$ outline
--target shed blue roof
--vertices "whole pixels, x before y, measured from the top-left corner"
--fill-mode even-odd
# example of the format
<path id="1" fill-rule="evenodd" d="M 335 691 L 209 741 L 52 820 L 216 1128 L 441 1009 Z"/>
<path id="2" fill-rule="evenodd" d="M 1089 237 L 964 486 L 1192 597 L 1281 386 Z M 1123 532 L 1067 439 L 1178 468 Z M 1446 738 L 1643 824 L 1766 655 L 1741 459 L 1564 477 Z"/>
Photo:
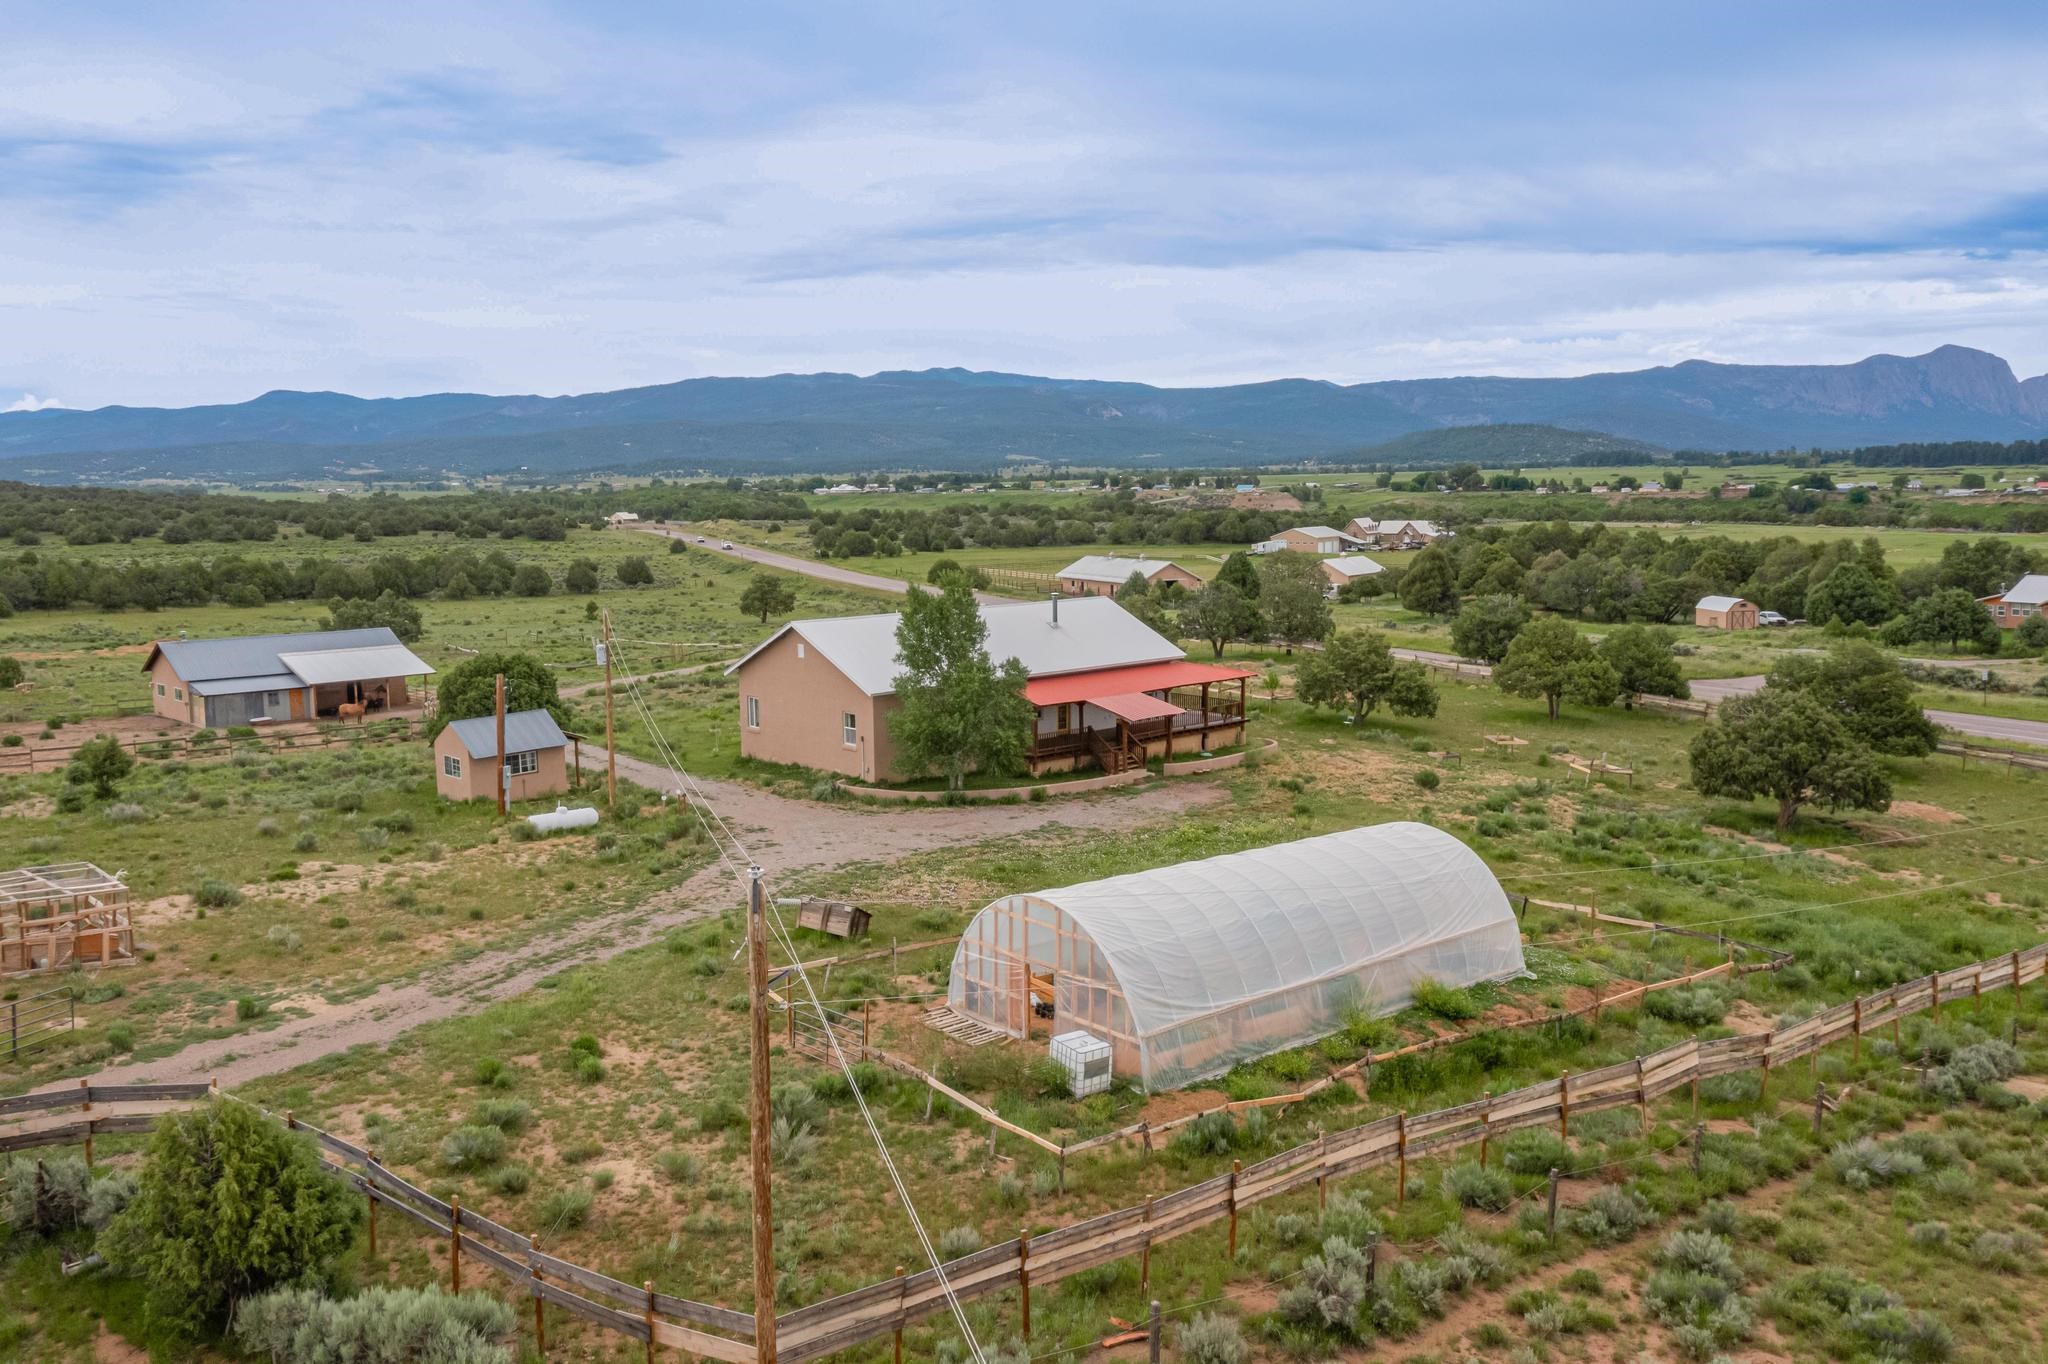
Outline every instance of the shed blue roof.
<path id="1" fill-rule="evenodd" d="M 142 668 L 149 671 L 159 654 L 171 662 L 179 677 L 188 683 L 235 678 L 259 678 L 288 673 L 292 670 L 279 660 L 281 654 L 382 647 L 404 648 L 395 633 L 385 626 L 359 629 L 199 640 L 165 640 L 156 643 Z"/>
<path id="2" fill-rule="evenodd" d="M 551 714 L 543 708 L 509 713 L 505 717 L 506 752 L 515 753 L 565 746 L 568 741 Z M 473 759 L 486 759 L 497 756 L 496 723 L 494 715 L 452 721 L 448 726 Z"/>

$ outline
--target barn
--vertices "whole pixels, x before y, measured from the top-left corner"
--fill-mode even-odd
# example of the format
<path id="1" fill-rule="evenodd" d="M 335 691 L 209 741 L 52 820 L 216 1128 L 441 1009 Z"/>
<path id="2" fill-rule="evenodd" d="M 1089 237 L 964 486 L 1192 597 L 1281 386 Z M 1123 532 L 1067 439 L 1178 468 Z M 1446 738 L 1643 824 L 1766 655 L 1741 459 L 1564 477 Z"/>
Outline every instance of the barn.
<path id="1" fill-rule="evenodd" d="M 1484 862 L 1465 844 L 1433 826 L 1397 821 L 1060 888 L 1006 896 L 981 910 L 956 948 L 949 985 L 950 1011 L 1018 1039 L 1032 1034 L 1035 1002 L 1052 1002 L 1054 1035 L 1080 1029 L 1111 1043 L 1115 1070 L 1156 1091 L 1215 1076 L 1244 1061 L 1328 1035 L 1355 1009 L 1381 1015 L 1405 1007 L 1422 978 L 1460 985 L 1515 977 L 1524 971 L 1519 929 L 1507 897 Z"/>
<path id="2" fill-rule="evenodd" d="M 165 718 L 216 729 L 267 722 L 301 721 L 342 715 L 345 706 L 355 715 L 410 712 L 415 706 L 408 679 L 429 677 L 436 671 L 411 652 L 390 628 L 380 627 L 307 633 L 155 642 L 144 661 L 153 712 Z"/>

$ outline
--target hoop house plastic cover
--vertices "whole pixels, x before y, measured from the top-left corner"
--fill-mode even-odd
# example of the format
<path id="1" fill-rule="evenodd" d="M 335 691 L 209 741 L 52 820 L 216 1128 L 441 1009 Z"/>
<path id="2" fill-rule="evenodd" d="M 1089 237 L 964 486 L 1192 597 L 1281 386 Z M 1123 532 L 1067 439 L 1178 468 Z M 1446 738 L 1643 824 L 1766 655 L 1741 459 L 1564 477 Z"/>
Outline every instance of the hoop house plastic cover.
<path id="1" fill-rule="evenodd" d="M 1457 839 L 1428 825 L 1401 821 L 999 900 L 986 907 L 967 928 L 953 962 L 948 999 L 953 1010 L 1015 1037 L 1025 1037 L 1034 994 L 1052 996 L 1059 1028 L 1082 1027 L 1112 1042 L 1117 1074 L 1137 1074 L 1148 1088 L 1170 1088 L 1222 1073 L 1237 1063 L 1331 1033 L 1352 1008 L 1387 1014 L 1410 1004 L 1415 981 L 1427 977 L 1458 986 L 1524 974 L 1519 930 L 1507 898 L 1483 860 Z"/>

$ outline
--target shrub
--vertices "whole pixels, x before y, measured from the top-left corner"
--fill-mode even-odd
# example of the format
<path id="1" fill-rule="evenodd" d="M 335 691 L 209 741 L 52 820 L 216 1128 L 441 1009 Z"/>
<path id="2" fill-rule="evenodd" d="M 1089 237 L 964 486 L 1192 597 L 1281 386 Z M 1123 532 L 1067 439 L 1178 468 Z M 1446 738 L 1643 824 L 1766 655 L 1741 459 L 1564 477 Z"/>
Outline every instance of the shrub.
<path id="1" fill-rule="evenodd" d="M 312 830 L 303 830 L 294 837 L 291 846 L 294 851 L 301 853 L 309 853 L 317 851 L 319 847 L 319 838 Z"/>
<path id="2" fill-rule="evenodd" d="M 1656 1221 L 1655 1215 L 1647 1202 L 1633 1191 L 1611 1185 L 1596 1191 L 1572 1214 L 1568 1225 L 1574 1231 L 1596 1244 L 1607 1245 L 1628 1239 Z"/>
<path id="3" fill-rule="evenodd" d="M 150 817 L 145 806 L 131 802 L 116 802 L 108 806 L 104 812 L 104 817 L 107 821 L 118 824 L 130 824 L 144 822 Z"/>
<path id="4" fill-rule="evenodd" d="M 587 1219 L 594 1202 L 594 1194 L 588 1190 L 571 1187 L 565 1187 L 556 1190 L 543 1200 L 538 1210 L 538 1214 L 544 1235 L 582 1226 Z"/>
<path id="5" fill-rule="evenodd" d="M 511 1357 L 499 1342 L 511 1333 L 515 1319 L 513 1309 L 484 1294 L 449 1295 L 437 1288 L 418 1289 L 373 1287 L 344 1299 L 330 1299 L 317 1288 L 292 1286 L 246 1299 L 235 1311 L 232 1331 L 247 1354 L 291 1364 L 319 1364 L 346 1359 L 351 1364 L 405 1364 L 428 1359 L 455 1364 L 501 1364 Z"/>
<path id="6" fill-rule="evenodd" d="M 698 1172 L 698 1160 L 690 1153 L 672 1148 L 661 1151 L 655 1161 L 663 1173 L 670 1181 L 679 1184 L 686 1184 L 696 1180 Z"/>
<path id="7" fill-rule="evenodd" d="M 587 1084 L 594 1084 L 604 1079 L 606 1072 L 604 1064 L 596 1055 L 578 1052 L 574 1054 L 573 1073 L 578 1080 Z"/>
<path id="8" fill-rule="evenodd" d="M 515 1195 L 525 1192 L 531 1181 L 531 1172 L 525 1165 L 503 1165 L 491 1173 L 486 1182 L 495 1191 L 502 1194 Z"/>
<path id="9" fill-rule="evenodd" d="M 1934 1248 L 1948 1244 L 1950 1228 L 1946 1222 L 1935 1220 L 1912 1224 L 1908 1230 L 1908 1239 L 1914 1246 L 1925 1248 Z"/>
<path id="10" fill-rule="evenodd" d="M 502 1158 L 507 1146 L 505 1133 L 500 1128 L 479 1123 L 458 1127 L 444 1139 L 439 1152 L 442 1163 L 452 1170 L 475 1170 L 490 1166 Z"/>
<path id="11" fill-rule="evenodd" d="M 495 1057 L 485 1056 L 477 1059 L 473 1064 L 472 1075 L 475 1083 L 483 1086 L 497 1088 L 508 1088 L 512 1082 L 512 1075 L 503 1061 Z"/>
<path id="12" fill-rule="evenodd" d="M 1948 1102 L 1957 1102 L 1967 1098 L 1980 1098 L 1999 1087 L 2000 1082 L 2018 1073 L 2023 1068 L 2023 1059 L 2016 1049 L 2004 1041 L 1992 1039 L 1957 1048 L 1946 1061 L 1926 1075 L 1926 1088 L 1931 1095 Z"/>
<path id="13" fill-rule="evenodd" d="M 792 1169 L 801 1169 L 815 1153 L 819 1139 L 816 1133 L 808 1124 L 793 1122 L 788 1117 L 775 1117 L 770 1128 L 771 1148 L 778 1165 Z"/>
<path id="14" fill-rule="evenodd" d="M 16 1156 L 7 1166 L 4 1209 L 7 1225 L 15 1231 L 48 1235 L 74 1228 L 82 1223 L 90 1195 L 90 1174 L 82 1157 L 64 1154 L 38 1160 L 27 1156 Z"/>
<path id="15" fill-rule="evenodd" d="M 747 1127 L 747 1115 L 738 1103 L 730 1099 L 721 1098 L 711 1101 L 698 1113 L 697 1126 L 701 1132 L 710 1133 Z"/>
<path id="16" fill-rule="evenodd" d="M 1698 1028 L 1712 1026 L 1721 1022 L 1727 1011 L 1727 1002 L 1718 991 L 1709 986 L 1690 986 L 1655 992 L 1646 997 L 1644 1008 L 1654 1017 L 1689 1027 Z"/>
<path id="17" fill-rule="evenodd" d="M 275 837 L 280 831 L 280 827 L 275 819 L 269 818 L 263 818 L 258 821 L 255 827 L 255 832 L 262 837 Z"/>
<path id="18" fill-rule="evenodd" d="M 1551 1169 L 1570 1169 L 1572 1164 L 1572 1150 L 1565 1138 L 1546 1128 L 1530 1128 L 1511 1134 L 1503 1145 L 1503 1164 L 1509 1172 L 1525 1175 L 1545 1175 Z"/>
<path id="19" fill-rule="evenodd" d="M 109 1047 L 116 1052 L 131 1052 L 135 1044 L 135 1034 L 131 1024 L 124 1022 L 117 1022 L 108 1028 L 106 1041 Z"/>
<path id="20" fill-rule="evenodd" d="M 299 952 L 303 946 L 301 936 L 296 930 L 286 924 L 273 924 L 266 930 L 265 939 L 271 947 L 287 954 Z"/>
<path id="21" fill-rule="evenodd" d="M 376 851 L 388 848 L 391 842 L 391 835 L 383 829 L 373 826 L 357 830 L 357 841 L 364 850 Z"/>
<path id="22" fill-rule="evenodd" d="M 1239 1131 L 1237 1123 L 1228 1112 L 1216 1111 L 1202 1114 L 1192 1122 L 1176 1131 L 1170 1141 L 1170 1149 L 1192 1156 L 1218 1156 L 1227 1154 L 1236 1147 Z"/>
<path id="23" fill-rule="evenodd" d="M 233 884 L 218 878 L 205 878 L 193 892 L 193 901 L 199 906 L 210 909 L 231 907 L 241 904 L 243 897 L 239 889 Z"/>
<path id="24" fill-rule="evenodd" d="M 770 1094 L 770 1112 L 772 1118 L 786 1120 L 793 1125 L 816 1125 L 823 1117 L 823 1105 L 811 1086 L 799 1080 L 777 1084 Z"/>
<path id="25" fill-rule="evenodd" d="M 1451 1022 L 1468 1021 L 1480 1017 L 1484 1010 L 1475 994 L 1468 988 L 1452 986 L 1440 981 L 1425 977 L 1416 981 L 1412 990 L 1413 1004 L 1424 1012 Z"/>
<path id="26" fill-rule="evenodd" d="M 958 1259 L 970 1254 L 981 1248 L 982 1240 L 978 1231 L 968 1226 L 956 1226 L 942 1233 L 935 1244 L 942 1261 L 948 1261 Z"/>
<path id="27" fill-rule="evenodd" d="M 1441 1187 L 1444 1195 L 1463 1207 L 1495 1212 L 1505 1211 L 1513 1200 L 1512 1186 L 1506 1174 L 1498 1170 L 1467 1162 L 1448 1167 L 1442 1172 Z"/>
<path id="28" fill-rule="evenodd" d="M 236 1016 L 239 1021 L 250 1021 L 263 1016 L 268 1013 L 269 1006 L 267 1002 L 250 996 L 243 996 L 236 999 Z"/>
<path id="29" fill-rule="evenodd" d="M 1325 1240 L 1321 1252 L 1304 1258 L 1297 1283 L 1282 1293 L 1275 1306 L 1279 1314 L 1296 1325 L 1355 1333 L 1359 1308 L 1369 1295 L 1366 1261 L 1363 1252 L 1342 1238 L 1333 1236 Z"/>
<path id="30" fill-rule="evenodd" d="M 1775 1243 L 1778 1253 L 1795 1264 L 1810 1265 L 1820 1262 L 1828 1248 L 1828 1239 L 1821 1229 L 1806 1222 L 1785 1221 L 1780 1223 L 1775 1236 Z"/>
<path id="31" fill-rule="evenodd" d="M 1921 1156 L 1911 1151 L 1883 1144 L 1872 1138 L 1866 1137 L 1836 1145 L 1828 1154 L 1826 1166 L 1829 1174 L 1846 1186 L 1859 1191 L 1894 1184 L 1917 1177 L 1925 1172 L 1926 1165 Z"/>
<path id="32" fill-rule="evenodd" d="M 473 1116 L 473 1123 L 493 1128 L 509 1135 L 523 1131 L 532 1122 L 532 1107 L 521 1099 L 494 1099 L 484 1099 L 478 1104 Z"/>
<path id="33" fill-rule="evenodd" d="M 349 1245 L 360 1209 L 356 1197 L 327 1171 L 309 1139 L 279 1127 L 249 1106 L 218 1098 L 203 1107 L 162 1117 L 150 1139 L 133 1201 L 113 1218 L 97 1245 L 111 1266 L 141 1280 L 149 1320 L 177 1334 L 191 1335 L 208 1323 L 223 1323 L 230 1304 L 283 1284 L 303 1282 L 325 1271 Z"/>
<path id="34" fill-rule="evenodd" d="M 1433 768 L 1422 768 L 1412 774 L 1413 783 L 1424 790 L 1436 790 L 1440 784 L 1440 776 Z"/>
<path id="35" fill-rule="evenodd" d="M 1249 1352 L 1238 1323 L 1233 1318 L 1219 1314 L 1197 1313 L 1188 1319 L 1176 1333 L 1176 1345 L 1180 1358 L 1188 1364 L 1246 1364 Z"/>
<path id="36" fill-rule="evenodd" d="M 2008 1273 L 2023 1272 L 2038 1255 L 2041 1243 L 2038 1236 L 2024 1229 L 2016 1229 L 2010 1232 L 1980 1231 L 1971 1243 L 1969 1252 L 1972 1259 L 1984 1267 Z"/>

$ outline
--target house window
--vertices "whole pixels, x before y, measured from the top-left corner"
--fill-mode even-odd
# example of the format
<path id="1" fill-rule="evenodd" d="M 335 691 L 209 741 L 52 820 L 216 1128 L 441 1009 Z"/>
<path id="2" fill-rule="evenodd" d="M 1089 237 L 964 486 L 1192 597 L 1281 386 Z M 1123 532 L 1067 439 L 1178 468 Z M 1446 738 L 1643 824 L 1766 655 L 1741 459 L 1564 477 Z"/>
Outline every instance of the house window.
<path id="1" fill-rule="evenodd" d="M 459 779 L 462 775 L 462 762 L 460 757 L 453 755 L 445 755 L 443 761 L 443 772 L 446 776 Z"/>
<path id="2" fill-rule="evenodd" d="M 185 694 L 183 688 L 174 688 L 174 699 L 181 701 L 185 699 Z"/>
<path id="3" fill-rule="evenodd" d="M 1057 732 L 1064 734 L 1070 732 L 1072 726 L 1071 705 L 1064 703 L 1058 706 L 1056 724 Z"/>
<path id="4" fill-rule="evenodd" d="M 761 717 L 760 706 L 758 697 L 748 696 L 745 701 L 745 720 L 747 727 L 757 729 L 761 726 Z"/>
<path id="5" fill-rule="evenodd" d="M 272 691 L 265 693 L 265 710 L 271 710 L 280 707 L 283 703 L 283 696 L 281 692 Z"/>
<path id="6" fill-rule="evenodd" d="M 504 758 L 504 765 L 507 772 L 513 776 L 531 774 L 538 770 L 537 751 L 526 751 L 509 754 Z"/>
<path id="7" fill-rule="evenodd" d="M 852 747 L 857 745 L 858 739 L 856 714 L 852 712 L 842 712 L 842 742 L 845 746 Z"/>
<path id="8" fill-rule="evenodd" d="M 166 694 L 166 688 L 164 684 L 157 684 L 155 688 L 156 695 L 160 697 Z"/>
<path id="9" fill-rule="evenodd" d="M 806 658 L 806 648 L 804 642 L 800 640 L 796 643 L 796 654 L 799 660 Z"/>

